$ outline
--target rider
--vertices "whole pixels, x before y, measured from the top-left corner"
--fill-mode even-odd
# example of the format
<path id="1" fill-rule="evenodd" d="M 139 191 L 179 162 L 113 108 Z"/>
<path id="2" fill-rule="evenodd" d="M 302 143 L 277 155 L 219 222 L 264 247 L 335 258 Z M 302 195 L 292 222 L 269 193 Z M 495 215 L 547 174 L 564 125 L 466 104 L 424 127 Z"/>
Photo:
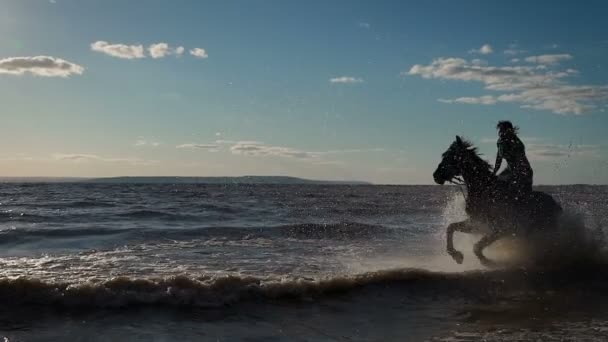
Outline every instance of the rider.
<path id="1" fill-rule="evenodd" d="M 499 170 L 504 157 L 508 165 L 506 169 L 498 175 L 499 179 L 506 182 L 516 193 L 518 198 L 523 198 L 532 191 L 533 176 L 533 172 L 525 153 L 525 146 L 519 138 L 517 134 L 518 128 L 509 121 L 498 121 L 497 127 L 499 138 L 497 142 L 498 150 L 494 171 L 495 176 Z"/>

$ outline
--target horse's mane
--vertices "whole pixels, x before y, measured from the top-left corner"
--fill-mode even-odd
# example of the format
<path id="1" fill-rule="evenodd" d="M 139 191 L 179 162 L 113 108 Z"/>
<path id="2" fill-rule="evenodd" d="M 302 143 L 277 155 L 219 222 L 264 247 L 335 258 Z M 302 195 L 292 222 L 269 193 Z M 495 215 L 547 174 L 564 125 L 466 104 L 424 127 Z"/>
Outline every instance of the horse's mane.
<path id="1" fill-rule="evenodd" d="M 481 153 L 479 152 L 477 147 L 469 140 L 464 138 L 461 138 L 461 147 L 463 147 L 466 152 L 471 158 L 474 161 L 482 165 L 487 169 L 490 170 L 491 166 L 486 160 L 481 157 Z"/>

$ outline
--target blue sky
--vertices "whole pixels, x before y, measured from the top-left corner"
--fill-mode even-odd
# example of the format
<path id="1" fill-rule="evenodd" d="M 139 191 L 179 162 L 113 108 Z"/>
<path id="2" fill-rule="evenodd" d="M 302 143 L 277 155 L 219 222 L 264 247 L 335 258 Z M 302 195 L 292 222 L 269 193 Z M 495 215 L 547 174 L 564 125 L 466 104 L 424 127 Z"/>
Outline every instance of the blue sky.
<path id="1" fill-rule="evenodd" d="M 495 122 L 508 118 L 519 126 L 535 171 L 535 183 L 608 183 L 608 27 L 605 23 L 608 7 L 604 2 L 506 1 L 164 1 L 2 0 L 0 19 L 0 176 L 239 175 L 284 175 L 328 179 L 356 179 L 382 183 L 429 183 L 440 156 L 458 133 L 476 142 L 489 161 L 495 159 Z"/>

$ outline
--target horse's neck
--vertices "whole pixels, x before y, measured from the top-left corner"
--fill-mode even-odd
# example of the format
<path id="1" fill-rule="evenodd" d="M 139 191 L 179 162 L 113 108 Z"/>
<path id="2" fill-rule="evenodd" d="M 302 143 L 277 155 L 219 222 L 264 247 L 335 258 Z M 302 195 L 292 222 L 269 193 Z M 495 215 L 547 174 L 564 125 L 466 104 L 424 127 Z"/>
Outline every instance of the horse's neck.
<path id="1" fill-rule="evenodd" d="M 473 196 L 485 193 L 493 186 L 493 181 L 494 177 L 489 170 L 487 165 L 484 161 L 480 160 L 473 160 L 468 163 L 463 171 L 463 179 L 465 182 L 469 195 L 473 195 Z"/>

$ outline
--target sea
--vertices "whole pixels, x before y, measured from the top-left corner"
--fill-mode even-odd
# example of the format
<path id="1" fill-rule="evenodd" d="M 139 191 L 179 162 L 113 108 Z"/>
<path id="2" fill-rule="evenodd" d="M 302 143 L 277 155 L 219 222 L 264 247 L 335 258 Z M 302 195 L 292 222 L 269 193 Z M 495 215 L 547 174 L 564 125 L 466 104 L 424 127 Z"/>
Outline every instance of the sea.
<path id="1" fill-rule="evenodd" d="M 465 219 L 463 189 L 456 186 L 390 186 L 355 184 L 100 184 L 78 182 L 70 183 L 0 183 L 0 341 L 224 341 L 606 341 L 608 337 L 608 272 L 604 231 L 608 224 L 608 187 L 581 185 L 539 187 L 552 195 L 565 209 L 558 228 L 536 234 L 534 238 L 515 234 L 491 246 L 486 253 L 499 265 L 490 269 L 479 264 L 471 249 L 478 236 L 457 233 L 455 246 L 465 254 L 464 264 L 456 264 L 445 252 L 445 228 L 450 223 Z"/>

